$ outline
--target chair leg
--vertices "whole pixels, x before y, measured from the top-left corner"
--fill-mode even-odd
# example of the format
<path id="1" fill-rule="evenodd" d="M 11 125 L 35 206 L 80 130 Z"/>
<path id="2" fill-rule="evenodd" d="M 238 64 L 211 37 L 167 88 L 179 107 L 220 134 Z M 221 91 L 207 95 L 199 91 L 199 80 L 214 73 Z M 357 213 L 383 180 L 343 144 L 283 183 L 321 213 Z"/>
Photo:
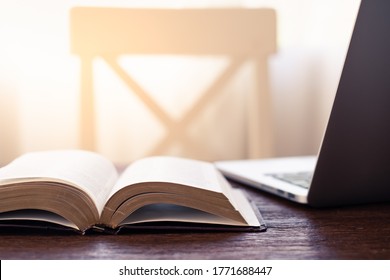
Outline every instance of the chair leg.
<path id="1" fill-rule="evenodd" d="M 93 64 L 92 66 L 93 58 L 91 57 L 81 57 L 81 78 L 80 85 L 81 89 L 79 109 L 80 115 L 80 130 L 79 134 L 80 138 L 80 145 L 82 149 L 91 150 L 95 150 L 95 120 L 94 122 L 95 114 L 94 106 L 93 85 L 93 76 L 92 78 Z"/>
<path id="2" fill-rule="evenodd" d="M 254 76 L 255 85 L 254 89 L 250 94 L 248 108 L 248 157 L 251 158 L 272 157 L 273 153 L 273 140 L 272 117 L 272 112 L 271 108 L 272 104 L 269 89 L 269 83 L 267 59 L 266 57 L 261 57 L 256 60 L 254 73 L 255 77 Z"/>

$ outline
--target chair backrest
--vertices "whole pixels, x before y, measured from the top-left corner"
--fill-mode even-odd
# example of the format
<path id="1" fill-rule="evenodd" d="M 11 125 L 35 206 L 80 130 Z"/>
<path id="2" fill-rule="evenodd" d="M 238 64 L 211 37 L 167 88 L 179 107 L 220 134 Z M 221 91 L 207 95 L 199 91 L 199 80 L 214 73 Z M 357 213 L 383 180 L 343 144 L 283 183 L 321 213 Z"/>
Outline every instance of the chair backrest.
<path id="1" fill-rule="evenodd" d="M 72 8 L 71 15 L 71 49 L 73 53 L 84 55 L 123 54 L 180 54 L 203 55 L 227 55 L 250 56 L 267 55 L 276 51 L 276 35 L 275 12 L 270 9 L 193 9 L 189 10 L 149 9 L 90 8 Z"/>
<path id="2" fill-rule="evenodd" d="M 270 100 L 268 91 L 267 62 L 267 57 L 276 51 L 276 19 L 275 12 L 270 9 L 134 9 L 77 7 L 71 10 L 71 51 L 80 56 L 82 68 L 81 73 L 81 129 L 82 147 L 88 149 L 94 149 L 95 143 L 92 74 L 92 61 L 94 57 L 102 57 L 163 124 L 168 132 L 167 136 L 149 154 L 160 154 L 174 141 L 173 136 L 181 138 L 180 140 L 189 144 L 193 150 L 197 150 L 196 143 L 191 143 L 191 139 L 185 132 L 185 128 L 193 119 L 211 100 L 242 64 L 248 59 L 255 59 L 257 67 L 256 77 L 258 89 L 249 102 L 249 142 L 248 154 L 252 157 L 264 156 L 270 150 L 272 135 L 270 123 Z M 176 55 L 209 55 L 228 56 L 232 59 L 230 64 L 225 71 L 194 105 L 190 111 L 180 120 L 172 119 L 142 87 L 126 73 L 116 61 L 117 57 L 124 54 L 133 55 L 171 54 Z"/>

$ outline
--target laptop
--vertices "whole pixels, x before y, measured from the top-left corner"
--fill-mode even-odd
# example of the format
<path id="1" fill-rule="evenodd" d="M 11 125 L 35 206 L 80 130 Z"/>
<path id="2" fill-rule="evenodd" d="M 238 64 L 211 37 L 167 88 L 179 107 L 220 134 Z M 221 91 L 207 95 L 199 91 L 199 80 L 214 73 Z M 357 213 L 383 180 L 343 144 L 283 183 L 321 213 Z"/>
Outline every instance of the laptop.
<path id="1" fill-rule="evenodd" d="M 216 166 L 226 177 L 300 203 L 307 204 L 316 207 L 324 207 L 366 203 L 390 201 L 390 0 L 362 0 L 359 9 L 346 58 L 333 105 L 318 156 L 306 157 L 276 158 L 253 160 L 238 160 L 216 162 Z"/>

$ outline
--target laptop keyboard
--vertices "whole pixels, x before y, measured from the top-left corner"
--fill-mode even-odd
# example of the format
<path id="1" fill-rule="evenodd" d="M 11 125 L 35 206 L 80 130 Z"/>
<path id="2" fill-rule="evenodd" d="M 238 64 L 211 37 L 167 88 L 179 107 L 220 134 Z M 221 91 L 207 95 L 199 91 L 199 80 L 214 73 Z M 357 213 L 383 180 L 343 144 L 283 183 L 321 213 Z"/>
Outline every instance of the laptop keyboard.
<path id="1" fill-rule="evenodd" d="M 308 189 L 312 180 L 313 172 L 299 172 L 295 173 L 283 173 L 267 174 L 267 175 L 277 179 L 280 180 L 287 182 L 294 185 L 302 187 Z"/>

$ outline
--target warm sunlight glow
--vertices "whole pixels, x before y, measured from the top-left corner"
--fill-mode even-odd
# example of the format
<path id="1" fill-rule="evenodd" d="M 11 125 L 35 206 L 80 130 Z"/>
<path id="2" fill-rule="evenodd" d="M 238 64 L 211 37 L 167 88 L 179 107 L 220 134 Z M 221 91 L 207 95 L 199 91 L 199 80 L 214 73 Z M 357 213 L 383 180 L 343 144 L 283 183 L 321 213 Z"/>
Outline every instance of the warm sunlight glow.
<path id="1" fill-rule="evenodd" d="M 184 10 L 190 8 L 271 8 L 277 11 L 277 53 L 268 59 L 270 86 L 272 96 L 275 131 L 275 151 L 281 155 L 315 151 L 315 145 L 311 143 L 320 138 L 321 129 L 336 87 L 346 48 L 359 1 L 349 0 L 341 1 L 333 0 L 318 4 L 308 0 L 220 0 L 216 1 L 178 0 L 30 0 L 0 1 L 0 166 L 23 152 L 37 150 L 80 147 L 80 105 L 82 66 L 80 55 L 71 50 L 70 11 L 76 7 L 88 7 L 135 8 Z M 98 56 L 93 61 L 94 118 L 96 122 L 96 149 L 115 161 L 126 162 L 154 151 L 181 155 L 190 146 L 190 156 L 197 155 L 203 159 L 248 158 L 249 129 L 247 99 L 255 90 L 255 66 L 252 62 L 237 63 L 227 55 L 175 56 L 160 54 L 155 56 L 119 55 L 114 67 L 103 57 Z M 208 106 L 192 114 L 184 136 L 177 143 L 166 138 L 173 131 L 168 124 L 179 120 L 188 113 L 227 68 L 228 79 L 216 87 L 218 92 Z M 118 73 L 122 70 L 130 76 L 161 109 L 158 113 L 148 108 L 123 75 L 119 78 Z M 307 115 L 309 102 L 314 102 L 315 116 L 308 121 Z M 313 136 L 308 138 L 302 133 L 309 125 Z M 189 139 L 192 145 L 175 145 L 184 143 Z M 161 150 L 154 144 L 162 140 Z M 244 45 L 241 38 L 235 45 Z M 158 120 L 162 115 L 166 121 Z"/>

